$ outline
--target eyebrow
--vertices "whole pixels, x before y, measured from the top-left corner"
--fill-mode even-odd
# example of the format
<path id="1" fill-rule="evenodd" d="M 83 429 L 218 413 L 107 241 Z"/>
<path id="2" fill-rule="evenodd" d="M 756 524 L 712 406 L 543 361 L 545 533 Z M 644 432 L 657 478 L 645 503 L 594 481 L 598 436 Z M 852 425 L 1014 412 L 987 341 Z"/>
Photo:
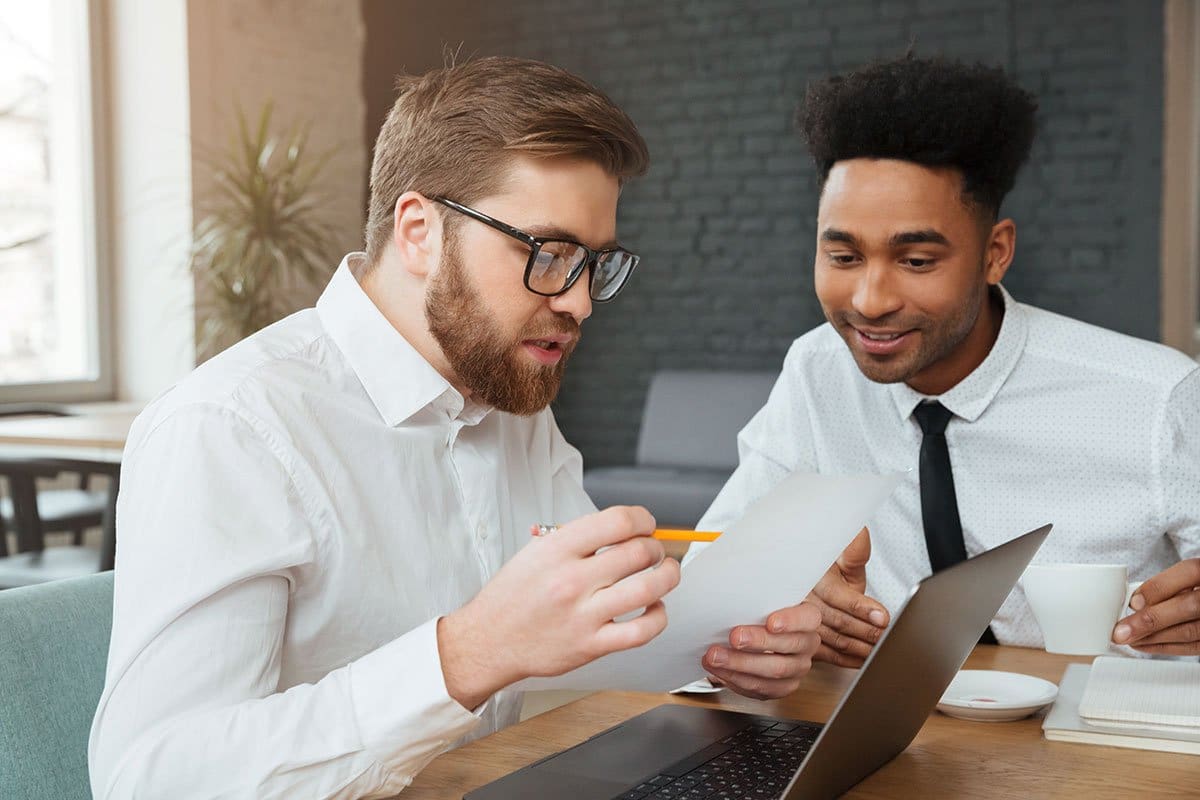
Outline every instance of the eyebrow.
<path id="1" fill-rule="evenodd" d="M 535 225 L 523 230 L 536 238 L 567 240 L 576 243 L 583 244 L 581 238 L 569 231 L 559 227 L 550 225 Z M 619 243 L 614 238 L 592 250 L 605 250 L 619 248 Z"/>
<path id="2" fill-rule="evenodd" d="M 889 246 L 894 247 L 915 244 L 935 244 L 949 246 L 950 242 L 944 235 L 934 229 L 923 229 L 919 230 L 898 232 L 890 237 L 888 241 Z M 838 229 L 829 228 L 822 232 L 820 239 L 825 242 L 842 243 L 857 247 L 860 241 L 850 232 Z"/>
<path id="3" fill-rule="evenodd" d="M 949 246 L 950 242 L 943 234 L 933 229 L 922 229 L 920 230 L 900 232 L 890 237 L 889 242 L 892 247 L 914 244 L 935 244 Z"/>
<path id="4" fill-rule="evenodd" d="M 838 229 L 828 228 L 822 232 L 820 237 L 822 241 L 831 242 L 843 243 L 855 246 L 858 246 L 858 239 L 851 233 Z"/>

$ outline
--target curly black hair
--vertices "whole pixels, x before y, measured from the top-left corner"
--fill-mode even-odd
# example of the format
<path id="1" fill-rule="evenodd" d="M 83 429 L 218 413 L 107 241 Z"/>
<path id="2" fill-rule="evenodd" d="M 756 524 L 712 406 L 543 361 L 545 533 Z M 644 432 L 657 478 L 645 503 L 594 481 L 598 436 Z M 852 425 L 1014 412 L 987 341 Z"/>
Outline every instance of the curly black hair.
<path id="1" fill-rule="evenodd" d="M 817 166 L 821 187 L 836 161 L 862 157 L 899 159 L 929 166 L 954 167 L 963 173 L 965 198 L 994 220 L 1002 201 L 1013 186 L 1019 168 L 1028 157 L 1035 134 L 1037 101 L 998 68 L 937 58 L 921 59 L 908 56 L 811 83 L 795 120 Z"/>

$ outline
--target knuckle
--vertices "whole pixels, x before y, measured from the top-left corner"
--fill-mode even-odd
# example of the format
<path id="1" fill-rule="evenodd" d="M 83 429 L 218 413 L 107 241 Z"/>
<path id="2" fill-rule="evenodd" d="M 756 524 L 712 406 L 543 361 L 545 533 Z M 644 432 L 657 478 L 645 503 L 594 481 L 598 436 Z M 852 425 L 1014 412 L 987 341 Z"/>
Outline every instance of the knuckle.
<path id="1" fill-rule="evenodd" d="M 560 574 L 551 578 L 546 591 L 548 599 L 553 606 L 568 606 L 574 603 L 579 593 L 579 584 L 572 576 L 565 574 Z"/>
<path id="2" fill-rule="evenodd" d="M 1200 616 L 1200 591 L 1191 591 L 1185 595 L 1183 602 L 1185 611 L 1189 616 L 1194 617 Z"/>

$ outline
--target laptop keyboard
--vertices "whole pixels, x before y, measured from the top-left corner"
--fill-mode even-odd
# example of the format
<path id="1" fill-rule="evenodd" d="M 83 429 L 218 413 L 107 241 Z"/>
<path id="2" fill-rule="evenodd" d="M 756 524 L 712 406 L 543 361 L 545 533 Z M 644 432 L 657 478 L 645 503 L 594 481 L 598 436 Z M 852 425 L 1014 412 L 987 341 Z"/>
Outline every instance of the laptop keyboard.
<path id="1" fill-rule="evenodd" d="M 821 730 L 821 726 L 790 722 L 769 722 L 765 720 L 740 730 L 620 795 L 614 800 L 659 800 L 664 798 L 691 800 L 739 800 L 746 798 L 769 800 L 780 797 Z"/>

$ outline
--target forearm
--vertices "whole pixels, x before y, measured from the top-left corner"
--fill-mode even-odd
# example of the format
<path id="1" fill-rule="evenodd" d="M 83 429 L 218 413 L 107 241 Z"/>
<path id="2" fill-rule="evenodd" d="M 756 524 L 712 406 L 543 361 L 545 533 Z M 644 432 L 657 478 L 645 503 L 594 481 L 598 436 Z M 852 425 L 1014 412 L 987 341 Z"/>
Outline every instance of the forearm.
<path id="1" fill-rule="evenodd" d="M 97 798 L 158 797 L 378 797 L 392 795 L 404 788 L 429 761 L 477 724 L 477 719 L 449 697 L 442 682 L 436 645 L 436 622 L 431 622 L 311 684 L 302 684 L 283 692 L 215 708 L 198 708 L 156 723 L 143 717 L 142 726 L 131 726 L 129 716 L 139 713 L 140 692 L 136 680 L 118 687 L 100 707 L 92 744 L 92 787 Z M 125 743 L 104 741 L 107 728 L 115 734 L 140 727 L 144 732 Z"/>

